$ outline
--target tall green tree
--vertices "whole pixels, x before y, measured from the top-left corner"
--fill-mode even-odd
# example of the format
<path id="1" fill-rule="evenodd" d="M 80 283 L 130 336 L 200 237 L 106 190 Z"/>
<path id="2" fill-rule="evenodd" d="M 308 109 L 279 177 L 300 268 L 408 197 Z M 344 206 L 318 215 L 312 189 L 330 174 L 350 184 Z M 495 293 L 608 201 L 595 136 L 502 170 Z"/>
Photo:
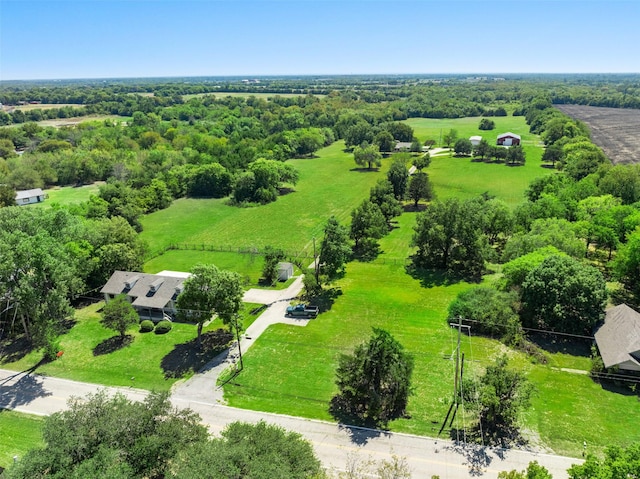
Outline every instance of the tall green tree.
<path id="1" fill-rule="evenodd" d="M 470 155 L 472 152 L 473 146 L 470 140 L 466 138 L 459 138 L 455 143 L 454 148 L 454 152 L 458 155 Z"/>
<path id="2" fill-rule="evenodd" d="M 15 206 L 16 204 L 16 190 L 10 186 L 1 184 L 0 187 L 0 207 Z"/>
<path id="3" fill-rule="evenodd" d="M 406 410 L 408 399 L 411 393 L 411 378 L 414 366 L 414 359 L 392 335 L 382 329 L 374 328 L 373 333 L 369 340 L 357 346 L 352 355 L 341 355 L 336 373 L 336 383 L 340 391 L 332 401 L 334 413 L 346 413 L 367 421 L 384 424 L 391 420 L 402 416 Z"/>
<path id="4" fill-rule="evenodd" d="M 276 282 L 277 278 L 277 267 L 278 263 L 282 261 L 286 256 L 283 250 L 278 248 L 275 248 L 271 246 L 267 246 L 265 249 L 264 259 L 264 263 L 262 275 L 264 280 L 266 284 L 272 285 Z"/>
<path id="5" fill-rule="evenodd" d="M 213 314 L 217 314 L 222 319 L 224 324 L 231 325 L 240 309 L 242 304 L 243 292 L 240 274 L 233 272 L 220 270 L 213 264 L 199 264 L 192 269 L 191 276 L 185 280 L 183 289 L 176 301 L 180 317 L 185 320 L 197 323 L 197 334 L 198 344 L 201 345 L 201 335 L 204 323 L 212 318 Z"/>
<path id="6" fill-rule="evenodd" d="M 383 237 L 387 233 L 388 229 L 387 223 L 383 214 L 378 206 L 369 200 L 365 200 L 351 213 L 352 219 L 350 230 L 350 238 L 354 240 L 355 244 L 354 248 L 357 252 L 364 247 L 371 246 L 369 243 Z"/>
<path id="7" fill-rule="evenodd" d="M 419 201 L 424 200 L 428 201 L 434 198 L 434 194 L 427 173 L 421 171 L 417 171 L 410 178 L 408 190 L 408 197 L 414 201 L 414 207 L 417 208 Z"/>
<path id="8" fill-rule="evenodd" d="M 361 166 L 366 165 L 368 169 L 372 169 L 372 166 L 379 167 L 382 163 L 381 161 L 382 157 L 376 145 L 370 145 L 366 143 L 360 146 L 356 146 L 353 151 L 355 163 Z"/>
<path id="9" fill-rule="evenodd" d="M 431 162 L 431 157 L 429 152 L 425 152 L 422 156 L 417 156 L 413 158 L 412 165 L 415 166 L 418 171 L 421 171 L 429 166 Z"/>
<path id="10" fill-rule="evenodd" d="M 451 129 L 443 135 L 443 143 L 447 146 L 445 147 L 450 148 L 452 144 L 454 144 L 458 138 L 458 134 L 457 130 L 453 129 Z"/>
<path id="11" fill-rule="evenodd" d="M 604 309 L 607 299 L 606 283 L 599 270 L 568 256 L 553 255 L 544 259 L 541 264 L 529 273 L 522 285 L 522 296 L 521 317 L 524 326 L 577 334 L 591 334 L 593 326 L 604 317 Z"/>
<path id="12" fill-rule="evenodd" d="M 344 270 L 345 266 L 351 255 L 351 248 L 349 242 L 349 232 L 347 228 L 339 223 L 336 217 L 330 217 L 325 226 L 323 239 L 320 246 L 319 263 L 322 270 L 330 280 L 341 274 Z"/>
<path id="13" fill-rule="evenodd" d="M 418 250 L 414 257 L 414 262 L 419 266 L 433 267 L 456 273 L 461 273 L 473 278 L 479 277 L 484 269 L 484 261 L 486 253 L 486 238 L 482 233 L 481 201 L 475 200 L 460 201 L 456 197 L 442 201 L 434 201 L 429 208 L 417 216 L 412 243 Z"/>
<path id="14" fill-rule="evenodd" d="M 38 477 L 67 477 L 74 478 L 89 477 L 102 479 L 161 478 L 166 476 L 177 453 L 190 445 L 204 442 L 209 434 L 198 415 L 187 409 L 179 410 L 171 405 L 167 393 L 150 393 L 143 402 L 132 402 L 120 393 L 110 397 L 103 390 L 86 398 L 73 398 L 69 401 L 67 410 L 55 413 L 45 419 L 43 430 L 43 447 L 34 448 L 5 473 L 11 479 L 30 479 Z"/>
<path id="15" fill-rule="evenodd" d="M 221 437 L 194 444 L 180 452 L 168 478 L 181 479 L 198 479 L 202 478 L 215 479 L 241 478 L 318 479 L 324 476 L 320 461 L 316 458 L 312 445 L 299 434 L 261 421 L 256 424 L 236 422 L 229 424 L 221 433 Z"/>
<path id="16" fill-rule="evenodd" d="M 523 373 L 508 367 L 508 358 L 504 355 L 487 367 L 483 376 L 479 378 L 478 383 L 465 393 L 471 401 L 479 410 L 479 414 L 485 439 L 495 443 L 501 438 L 511 438 L 518 429 L 518 420 L 521 412 L 530 406 L 530 400 L 534 390 L 533 386 Z M 478 396 L 473 395 L 474 390 L 478 390 Z"/>
<path id="17" fill-rule="evenodd" d="M 101 313 L 102 317 L 101 323 L 102 325 L 119 333 L 122 338 L 124 338 L 127 330 L 131 327 L 138 324 L 140 318 L 134 308 L 128 300 L 126 295 L 120 294 L 105 304 Z"/>
<path id="18" fill-rule="evenodd" d="M 389 228 L 391 228 L 391 222 L 393 218 L 402 215 L 402 205 L 398 199 L 394 195 L 394 190 L 393 186 L 389 180 L 380 179 L 370 191 L 370 198 L 371 202 L 377 205 L 384 216 Z"/>
<path id="19" fill-rule="evenodd" d="M 405 196 L 409 179 L 409 172 L 405 160 L 400 158 L 393 161 L 387 173 L 387 178 L 392 185 L 394 195 L 397 200 L 402 200 Z"/>

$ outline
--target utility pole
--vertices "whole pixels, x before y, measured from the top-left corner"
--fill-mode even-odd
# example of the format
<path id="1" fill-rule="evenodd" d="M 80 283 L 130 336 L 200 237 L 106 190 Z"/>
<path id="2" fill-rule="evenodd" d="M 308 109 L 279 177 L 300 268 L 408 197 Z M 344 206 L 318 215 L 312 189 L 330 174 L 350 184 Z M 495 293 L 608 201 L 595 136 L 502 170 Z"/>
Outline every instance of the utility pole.
<path id="1" fill-rule="evenodd" d="M 236 334 L 238 346 L 239 357 L 240 369 L 237 371 L 242 371 L 243 369 L 243 362 L 241 348 L 239 330 L 239 318 L 237 314 L 235 317 L 235 324 Z"/>
<path id="2" fill-rule="evenodd" d="M 319 284 L 319 260 L 316 256 L 316 244 L 315 237 L 313 237 L 313 247 L 314 267 L 314 271 L 316 282 L 316 284 Z"/>

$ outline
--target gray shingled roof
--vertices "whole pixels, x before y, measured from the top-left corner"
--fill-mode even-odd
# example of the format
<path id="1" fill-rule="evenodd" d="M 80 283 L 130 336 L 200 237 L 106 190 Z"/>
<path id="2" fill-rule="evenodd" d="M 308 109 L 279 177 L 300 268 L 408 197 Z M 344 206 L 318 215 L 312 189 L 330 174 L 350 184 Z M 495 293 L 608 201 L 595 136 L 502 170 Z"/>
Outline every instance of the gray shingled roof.
<path id="1" fill-rule="evenodd" d="M 37 189 L 24 190 L 16 191 L 16 200 L 31 198 L 39 196 L 43 196 L 44 194 L 43 190 L 40 188 L 35 188 Z"/>
<path id="2" fill-rule="evenodd" d="M 133 299 L 132 304 L 138 307 L 163 309 L 173 298 L 174 300 L 177 296 L 176 288 L 181 288 L 186 278 L 148 274 L 136 272 L 115 271 L 100 293 L 113 295 L 126 294 Z M 126 284 L 131 282 L 135 280 L 134 284 Z"/>
<path id="3" fill-rule="evenodd" d="M 620 365 L 622 369 L 640 370 L 640 314 L 625 304 L 621 304 L 606 311 L 605 322 L 594 335 L 605 367 Z"/>

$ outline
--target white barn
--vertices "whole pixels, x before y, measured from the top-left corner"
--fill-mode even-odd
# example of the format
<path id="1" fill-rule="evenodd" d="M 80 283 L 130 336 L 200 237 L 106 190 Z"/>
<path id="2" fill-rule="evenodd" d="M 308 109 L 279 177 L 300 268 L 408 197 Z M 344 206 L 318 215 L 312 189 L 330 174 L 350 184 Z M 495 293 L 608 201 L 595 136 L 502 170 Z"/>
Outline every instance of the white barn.
<path id="1" fill-rule="evenodd" d="M 35 189 L 16 191 L 16 205 L 24 205 L 42 202 L 46 199 L 46 195 L 40 187 Z"/>

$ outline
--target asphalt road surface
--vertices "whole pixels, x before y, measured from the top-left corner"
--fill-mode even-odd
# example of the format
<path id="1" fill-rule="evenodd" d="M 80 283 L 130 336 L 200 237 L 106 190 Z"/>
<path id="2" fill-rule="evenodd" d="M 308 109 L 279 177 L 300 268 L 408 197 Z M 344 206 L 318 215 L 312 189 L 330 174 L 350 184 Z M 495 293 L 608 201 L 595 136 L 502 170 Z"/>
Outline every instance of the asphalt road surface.
<path id="1" fill-rule="evenodd" d="M 189 398 L 183 394 L 179 397 L 173 395 L 172 400 L 177 407 L 188 407 L 200 414 L 204 422 L 215 435 L 229 423 L 235 421 L 255 422 L 263 420 L 300 433 L 311 442 L 319 458 L 328 469 L 336 471 L 344 470 L 351 461 L 390 460 L 394 455 L 405 458 L 415 479 L 430 479 L 433 474 L 443 479 L 480 477 L 496 478 L 500 471 L 516 469 L 523 470 L 530 461 L 537 461 L 548 469 L 556 479 L 567 478 L 566 470 L 571 464 L 581 462 L 574 458 L 522 451 L 467 447 L 443 440 L 435 440 L 423 437 L 343 426 L 327 422 L 310 420 L 289 416 L 264 413 L 228 407 L 213 401 Z M 104 388 L 111 394 L 119 392 L 134 400 L 142 400 L 148 392 L 132 388 L 107 388 L 97 385 L 4 370 L 0 370 L 0 407 L 27 413 L 46 415 L 65 409 L 68 398 L 72 396 L 85 396 Z"/>

